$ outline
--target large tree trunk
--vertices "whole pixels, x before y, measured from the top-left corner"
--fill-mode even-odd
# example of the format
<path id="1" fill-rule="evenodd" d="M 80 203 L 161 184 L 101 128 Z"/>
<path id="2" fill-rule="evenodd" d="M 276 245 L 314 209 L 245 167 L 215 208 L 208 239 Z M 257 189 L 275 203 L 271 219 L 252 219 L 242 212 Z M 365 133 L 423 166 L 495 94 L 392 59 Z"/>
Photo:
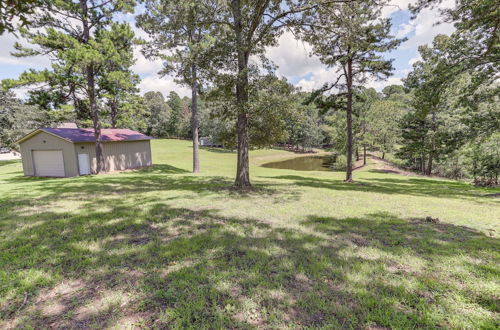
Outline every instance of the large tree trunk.
<path id="1" fill-rule="evenodd" d="M 238 114 L 237 121 L 237 171 L 234 185 L 239 188 L 250 187 L 251 185 L 249 175 L 249 145 L 248 122 L 248 68 L 248 59 L 249 55 L 243 44 L 242 34 L 241 9 L 239 0 L 232 0 L 232 8 L 234 20 L 238 61 L 238 78 L 236 84 L 236 94 Z"/>
<path id="2" fill-rule="evenodd" d="M 104 168 L 104 159 L 102 150 L 101 137 L 101 126 L 99 117 L 99 113 L 96 99 L 95 88 L 95 82 L 94 71 L 92 65 L 89 65 L 87 69 L 87 87 L 90 106 L 91 113 L 93 124 L 95 140 L 96 154 L 96 173 L 102 172 Z"/>
<path id="3" fill-rule="evenodd" d="M 353 182 L 352 173 L 352 166 L 353 146 L 352 123 L 352 98 L 353 94 L 352 87 L 352 60 L 349 59 L 347 63 L 347 74 L 346 78 L 347 86 L 347 106 L 346 110 L 347 130 L 347 141 L 346 145 L 347 153 L 347 157 L 346 182 Z"/>
<path id="4" fill-rule="evenodd" d="M 199 157 L 199 141 L 198 130 L 199 128 L 198 111 L 197 107 L 198 105 L 197 101 L 198 93 L 197 70 L 195 64 L 192 67 L 192 102 L 191 106 L 192 116 L 192 127 L 193 149 L 193 173 L 197 173 L 200 172 Z"/>
<path id="5" fill-rule="evenodd" d="M 96 173 L 100 173 L 103 169 L 104 165 L 104 161 L 101 142 L 101 128 L 99 116 L 99 112 L 97 104 L 95 86 L 95 73 L 93 63 L 86 65 L 86 76 L 87 92 L 89 100 L 90 111 L 92 118 L 94 131 L 96 152 Z M 81 41 L 85 44 L 89 42 L 90 38 L 90 28 L 88 22 L 88 8 L 86 0 L 80 0 L 80 8 L 82 12 L 83 40 Z"/>

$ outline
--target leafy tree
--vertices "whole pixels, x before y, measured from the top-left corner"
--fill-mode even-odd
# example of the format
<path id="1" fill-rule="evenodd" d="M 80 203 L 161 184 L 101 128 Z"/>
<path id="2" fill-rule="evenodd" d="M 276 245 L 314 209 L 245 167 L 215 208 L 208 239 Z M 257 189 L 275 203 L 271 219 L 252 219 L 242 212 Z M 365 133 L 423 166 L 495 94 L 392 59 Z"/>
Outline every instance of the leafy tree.
<path id="1" fill-rule="evenodd" d="M 406 160 L 409 167 L 424 173 L 426 172 L 425 167 L 426 156 L 429 151 L 429 147 L 427 139 L 427 135 L 430 129 L 431 124 L 426 117 L 419 116 L 419 114 L 413 111 L 404 115 L 401 121 L 401 138 L 402 147 L 398 150 L 397 155 L 400 159 Z"/>
<path id="2" fill-rule="evenodd" d="M 279 142 L 285 141 L 288 137 L 287 125 L 286 120 L 289 116 L 292 102 L 292 94 L 295 88 L 285 80 L 277 78 L 273 73 L 261 76 L 255 71 L 250 74 L 251 78 L 248 88 L 249 101 L 247 104 L 249 112 L 248 123 L 250 142 L 249 147 L 254 148 L 268 147 Z M 237 120 L 238 108 L 235 104 L 230 84 L 224 88 L 220 87 L 212 90 L 208 94 L 209 106 L 211 109 L 212 117 L 220 118 L 221 127 L 218 129 L 219 135 L 216 140 L 223 142 L 225 147 L 232 149 L 237 147 L 238 136 L 235 123 Z"/>
<path id="3" fill-rule="evenodd" d="M 440 144 L 438 140 L 440 129 L 444 122 L 440 116 L 446 102 L 443 91 L 439 87 L 440 81 L 435 79 L 435 73 L 445 70 L 444 64 L 441 60 L 442 55 L 447 49 L 450 39 L 447 35 L 438 35 L 433 42 L 433 48 L 426 45 L 419 47 L 419 52 L 423 60 L 416 62 L 413 66 L 413 71 L 409 73 L 405 81 L 406 87 L 412 89 L 413 96 L 413 107 L 417 110 L 417 115 L 421 118 L 427 118 L 427 122 L 429 126 L 429 130 L 427 134 L 428 142 L 427 168 L 424 172 L 428 175 L 432 175 L 433 162 L 438 153 Z"/>
<path id="4" fill-rule="evenodd" d="M 48 55 L 52 62 L 52 70 L 44 70 L 40 71 L 30 70 L 22 74 L 18 81 L 4 81 L 4 86 L 8 87 L 32 84 L 43 84 L 38 90 L 43 99 L 53 100 L 54 104 L 59 104 L 72 101 L 74 105 L 75 110 L 88 113 L 92 121 L 96 142 L 97 173 L 103 169 L 104 161 L 101 142 L 101 128 L 102 124 L 101 115 L 102 106 L 99 102 L 102 91 L 99 83 L 104 76 L 115 70 L 115 66 L 122 67 L 123 54 L 122 41 L 115 43 L 121 38 L 129 38 L 134 35 L 131 30 L 126 28 L 126 24 L 113 22 L 113 15 L 119 12 L 132 12 L 135 2 L 131 0 L 80 0 L 76 2 L 69 0 L 57 0 L 43 5 L 32 17 L 32 30 L 22 29 L 21 34 L 32 44 L 37 48 L 25 48 L 17 42 L 15 56 L 21 56 Z"/>
<path id="5" fill-rule="evenodd" d="M 499 64 L 498 59 L 500 48 L 500 21 L 498 18 L 500 14 L 500 7 L 497 0 L 456 0 L 453 8 L 442 10 L 442 15 L 445 21 L 453 22 L 457 30 L 451 36 L 455 42 L 451 52 L 451 58 L 457 66 L 450 68 L 449 72 L 463 72 L 464 69 L 478 71 L 482 71 L 486 74 L 498 72 L 498 68 Z M 434 7 L 443 2 L 443 0 L 419 0 L 410 7 L 414 14 L 418 14 L 425 8 Z"/>
<path id="6" fill-rule="evenodd" d="M 0 146 L 7 146 L 14 147 L 17 140 L 31 131 L 42 126 L 46 126 L 50 121 L 50 118 L 46 112 L 42 111 L 37 107 L 33 105 L 23 104 L 20 100 L 15 97 L 14 93 L 7 91 L 0 91 Z"/>
<path id="7" fill-rule="evenodd" d="M 168 130 L 168 126 L 170 114 L 170 108 L 166 102 L 161 92 L 150 91 L 144 94 L 144 102 L 146 106 L 147 110 L 147 116 L 148 118 L 147 123 L 146 134 L 156 137 L 166 137 Z"/>
<path id="8" fill-rule="evenodd" d="M 179 82 L 190 87 L 192 92 L 190 109 L 191 113 L 191 133 L 193 141 L 193 173 L 200 172 L 199 155 L 199 142 L 198 91 L 201 87 L 200 70 L 204 68 L 203 64 L 207 62 L 206 49 L 212 44 L 213 38 L 210 33 L 212 25 L 210 18 L 213 14 L 209 2 L 192 0 L 179 1 L 175 0 L 146 0 L 146 12 L 138 17 L 138 25 L 146 31 L 152 39 L 143 50 L 148 57 L 159 57 L 165 59 L 164 66 L 161 72 L 162 76 L 173 73 Z"/>
<path id="9" fill-rule="evenodd" d="M 168 105 L 171 110 L 170 116 L 168 124 L 168 132 L 170 137 L 179 137 L 181 136 L 183 104 L 182 100 L 178 94 L 174 91 L 170 91 L 167 102 Z"/>
<path id="10" fill-rule="evenodd" d="M 356 117 L 354 121 L 355 133 L 355 140 L 354 145 L 363 147 L 363 165 L 367 165 L 367 148 L 368 148 L 374 145 L 374 139 L 373 130 L 370 129 L 372 122 L 370 121 L 373 104 L 380 98 L 375 89 L 371 88 L 357 87 L 354 92 L 353 110 Z M 358 150 L 357 146 L 355 150 Z M 359 156 L 357 158 L 359 161 Z M 358 156 L 358 152 L 356 152 Z"/>
<path id="11" fill-rule="evenodd" d="M 138 131 L 142 132 L 146 132 L 147 128 L 148 114 L 146 106 L 144 100 L 141 96 L 134 94 L 125 94 L 123 99 L 120 100 L 119 106 L 117 110 L 115 120 L 116 122 L 115 126 L 123 128 L 127 128 Z M 109 126 L 113 127 L 111 122 Z"/>
<path id="12" fill-rule="evenodd" d="M 472 176 L 476 185 L 498 185 L 499 183 L 498 179 L 500 175 L 500 133 L 497 132 L 485 139 L 477 139 L 468 145 L 465 152 L 468 157 L 468 166 Z"/>
<path id="13" fill-rule="evenodd" d="M 292 26 L 298 23 L 300 13 L 311 11 L 319 5 L 314 1 L 298 0 L 273 1 L 265 0 L 233 0 L 224 2 L 214 1 L 214 9 L 211 16 L 213 23 L 218 28 L 215 34 L 216 40 L 213 54 L 213 66 L 219 69 L 214 81 L 226 86 L 231 85 L 236 87 L 232 95 L 237 111 L 236 119 L 237 145 L 237 170 L 235 182 L 236 187 L 250 187 L 248 150 L 250 145 L 249 134 L 249 122 L 251 114 L 250 99 L 249 95 L 250 79 L 249 75 L 251 70 L 250 57 L 258 58 L 261 65 L 269 69 L 269 63 L 265 57 L 265 47 L 276 45 L 278 38 L 286 26 Z"/>
<path id="14" fill-rule="evenodd" d="M 135 62 L 133 53 L 134 34 L 129 24 L 113 24 L 110 31 L 102 30 L 99 34 L 104 35 L 103 40 L 112 41 L 110 45 L 113 49 L 108 52 L 113 54 L 104 65 L 106 66 L 101 77 L 99 77 L 98 85 L 102 91 L 102 97 L 106 99 L 111 127 L 116 128 L 119 117 L 124 118 L 125 114 L 120 113 L 119 109 L 127 109 L 126 113 L 130 114 L 131 106 L 139 100 L 132 96 L 140 90 L 136 87 L 140 80 L 139 76 L 131 71 L 131 67 Z"/>
<path id="15" fill-rule="evenodd" d="M 310 150 L 314 147 L 318 147 L 324 139 L 319 113 L 319 109 L 313 104 L 305 102 L 307 100 L 308 96 L 303 93 L 295 93 L 293 97 L 292 101 L 289 107 L 289 114 L 285 119 L 288 135 L 287 144 L 297 149 L 300 147 L 304 150 Z"/>
<path id="16" fill-rule="evenodd" d="M 406 93 L 402 85 L 391 85 L 383 88 L 383 98 L 376 100 L 371 106 L 366 118 L 367 128 L 367 133 L 370 137 L 370 144 L 374 149 L 382 152 L 382 159 L 384 159 L 386 153 L 394 151 L 401 134 L 400 127 L 400 123 L 403 117 L 411 108 L 411 96 Z"/>
<path id="17" fill-rule="evenodd" d="M 308 15 L 301 31 L 302 37 L 312 45 L 313 51 L 326 66 L 336 68 L 340 73 L 334 82 L 325 85 L 317 94 L 325 93 L 334 90 L 340 90 L 332 98 L 345 98 L 344 108 L 346 115 L 346 153 L 347 159 L 346 182 L 352 182 L 353 129 L 353 95 L 355 85 L 364 83 L 369 76 L 381 79 L 390 75 L 393 68 L 391 62 L 383 58 L 381 53 L 391 50 L 398 46 L 402 42 L 393 38 L 389 33 L 391 25 L 390 20 L 380 18 L 380 12 L 384 1 L 376 2 L 368 0 L 342 3 L 327 3 Z"/>

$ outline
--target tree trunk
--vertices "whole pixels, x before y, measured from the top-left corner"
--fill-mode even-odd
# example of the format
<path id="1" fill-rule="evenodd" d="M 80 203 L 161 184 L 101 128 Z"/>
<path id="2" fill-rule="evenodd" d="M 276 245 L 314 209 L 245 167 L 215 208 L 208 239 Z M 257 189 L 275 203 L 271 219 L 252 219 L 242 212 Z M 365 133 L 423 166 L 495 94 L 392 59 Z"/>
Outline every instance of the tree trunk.
<path id="1" fill-rule="evenodd" d="M 198 132 L 199 126 L 197 102 L 198 92 L 197 72 L 195 64 L 192 67 L 192 102 L 191 106 L 192 116 L 192 128 L 193 150 L 193 173 L 200 173 L 199 156 L 199 139 Z"/>
<path id="2" fill-rule="evenodd" d="M 367 154 L 366 145 L 364 145 L 363 148 L 363 165 L 366 166 L 367 162 Z"/>
<path id="3" fill-rule="evenodd" d="M 355 155 L 356 159 L 356 161 L 359 161 L 360 160 L 359 149 L 360 148 L 356 147 Z"/>
<path id="4" fill-rule="evenodd" d="M 110 105 L 111 111 L 111 124 L 113 129 L 117 128 L 116 127 L 117 121 L 117 102 L 114 100 L 113 100 Z"/>
<path id="5" fill-rule="evenodd" d="M 104 165 L 104 160 L 102 151 L 101 136 L 101 126 L 99 116 L 99 112 L 97 104 L 95 86 L 95 75 L 93 63 L 91 63 L 86 66 L 86 76 L 87 92 L 89 100 L 90 110 L 92 118 L 94 131 L 96 152 L 96 173 L 100 173 L 103 169 Z M 82 13 L 83 38 L 82 42 L 86 45 L 90 39 L 90 28 L 88 22 L 88 9 L 86 0 L 80 0 L 80 6 Z"/>
<path id="6" fill-rule="evenodd" d="M 235 30 L 238 61 L 238 78 L 236 84 L 236 99 L 238 111 L 237 124 L 237 171 L 234 185 L 240 188 L 251 187 L 249 175 L 249 145 L 248 122 L 248 69 L 248 59 L 249 55 L 243 44 L 242 33 L 243 29 L 241 19 L 241 9 L 239 0 L 232 0 L 232 9 L 233 13 Z"/>
<path id="7" fill-rule="evenodd" d="M 429 177 L 432 173 L 433 159 L 433 153 L 432 150 L 429 154 L 428 164 L 426 172 L 426 173 Z"/>
<path id="8" fill-rule="evenodd" d="M 382 154 L 382 158 L 384 161 L 385 157 L 385 151 L 383 151 Z"/>
<path id="9" fill-rule="evenodd" d="M 93 124 L 95 140 L 96 156 L 96 173 L 102 172 L 104 168 L 104 159 L 102 151 L 101 136 L 101 126 L 99 117 L 99 113 L 96 99 L 95 90 L 95 78 L 92 64 L 87 67 L 87 87 L 90 106 L 91 113 Z"/>
<path id="10" fill-rule="evenodd" d="M 432 171 L 433 162 L 433 158 L 435 150 L 435 136 L 437 128 L 436 125 L 436 113 L 432 111 L 432 129 L 433 133 L 431 137 L 431 149 L 429 153 L 429 157 L 428 162 L 426 173 L 429 177 L 431 175 Z"/>
<path id="11" fill-rule="evenodd" d="M 347 131 L 347 142 L 346 146 L 347 152 L 347 157 L 346 182 L 353 182 L 352 173 L 353 137 L 352 134 L 352 98 L 353 94 L 352 87 L 352 61 L 350 58 L 347 63 L 347 74 L 346 78 L 347 86 L 347 105 L 346 109 Z"/>

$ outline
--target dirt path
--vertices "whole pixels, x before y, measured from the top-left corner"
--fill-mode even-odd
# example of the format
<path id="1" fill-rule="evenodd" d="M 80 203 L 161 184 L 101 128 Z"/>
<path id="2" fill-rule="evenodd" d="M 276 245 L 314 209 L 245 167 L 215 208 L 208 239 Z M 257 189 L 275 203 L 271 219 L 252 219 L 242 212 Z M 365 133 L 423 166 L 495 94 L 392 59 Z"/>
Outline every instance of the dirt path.
<path id="1" fill-rule="evenodd" d="M 418 176 L 418 174 L 413 172 L 403 170 L 395 166 L 390 162 L 379 157 L 375 156 L 371 154 L 366 155 L 370 161 L 367 166 L 372 166 L 372 168 L 378 171 L 383 173 L 387 173 L 398 174 L 408 176 Z M 355 170 L 364 168 L 362 159 L 359 161 L 355 162 Z"/>

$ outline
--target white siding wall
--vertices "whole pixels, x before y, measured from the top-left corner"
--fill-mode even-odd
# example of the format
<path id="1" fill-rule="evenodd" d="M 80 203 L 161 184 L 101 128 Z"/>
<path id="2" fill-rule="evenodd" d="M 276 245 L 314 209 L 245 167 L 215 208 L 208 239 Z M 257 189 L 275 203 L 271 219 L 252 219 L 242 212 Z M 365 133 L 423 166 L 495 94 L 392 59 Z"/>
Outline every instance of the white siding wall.
<path id="1" fill-rule="evenodd" d="M 152 162 L 150 144 L 149 140 L 143 141 L 111 142 L 102 143 L 105 162 L 105 166 L 104 171 L 107 172 L 151 166 Z M 77 153 L 89 153 L 91 172 L 96 173 L 96 168 L 95 143 L 78 143 L 74 145 Z"/>

